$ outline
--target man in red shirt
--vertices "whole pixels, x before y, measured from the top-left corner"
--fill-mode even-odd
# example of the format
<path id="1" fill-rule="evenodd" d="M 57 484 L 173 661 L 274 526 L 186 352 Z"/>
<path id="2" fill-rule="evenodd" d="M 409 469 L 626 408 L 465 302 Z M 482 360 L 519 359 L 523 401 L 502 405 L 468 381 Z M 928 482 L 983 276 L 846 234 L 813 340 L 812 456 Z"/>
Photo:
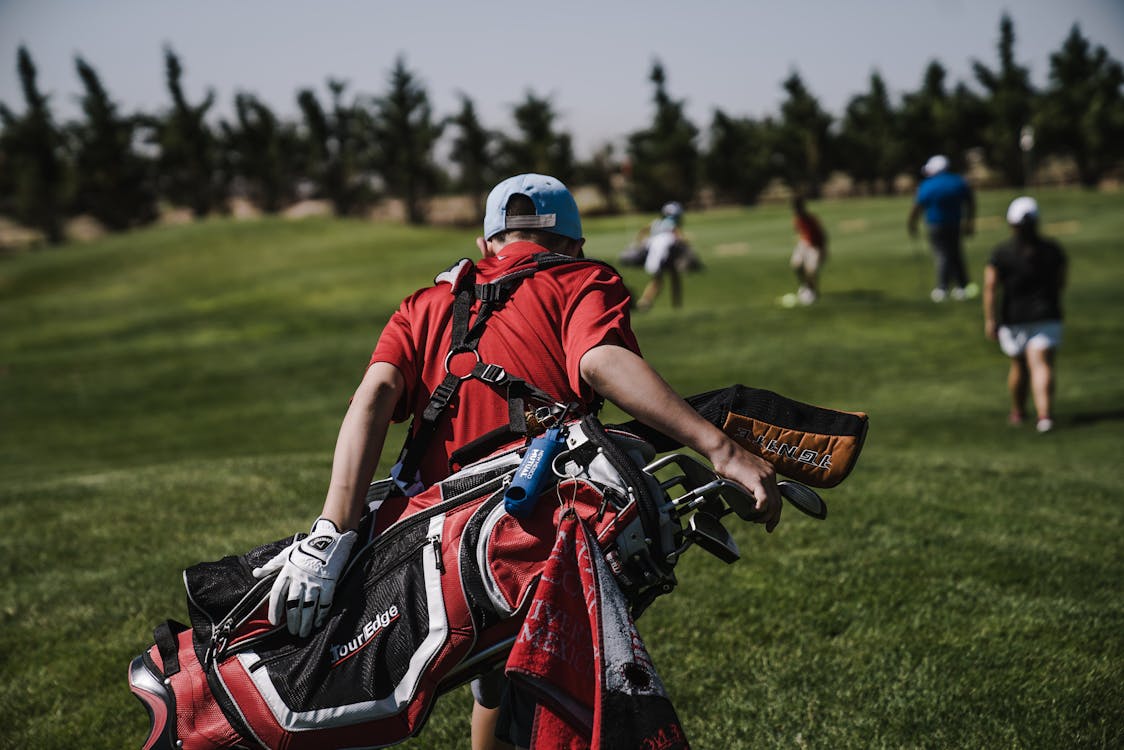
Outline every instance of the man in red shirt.
<path id="1" fill-rule="evenodd" d="M 804 199 L 798 196 L 793 199 L 794 225 L 798 239 L 791 258 L 791 265 L 800 284 L 795 297 L 801 304 L 812 304 L 819 297 L 819 273 L 827 254 L 827 236 L 822 226 L 816 217 L 806 209 Z"/>
<path id="2" fill-rule="evenodd" d="M 628 295 L 619 276 L 608 267 L 593 262 L 564 264 L 540 270 L 523 281 L 489 320 L 477 348 L 480 362 L 496 364 L 564 403 L 575 402 L 587 408 L 601 395 L 634 417 L 704 455 L 719 473 L 741 484 L 753 494 L 768 532 L 779 523 L 781 502 L 772 465 L 742 448 L 716 427 L 701 417 L 641 358 L 628 316 Z M 386 326 L 342 423 L 336 446 L 330 483 L 321 514 L 303 545 L 295 545 L 259 571 L 280 569 L 270 599 L 270 620 L 276 624 L 284 613 L 291 632 L 306 635 L 326 617 L 337 579 L 347 559 L 370 481 L 378 464 L 389 423 L 424 413 L 431 395 L 449 373 L 466 374 L 478 360 L 470 351 L 449 356 L 454 296 L 442 281 L 452 281 L 469 266 L 465 262 L 439 276 L 435 285 L 408 296 Z M 573 196 L 556 178 L 526 173 L 501 182 L 488 197 L 483 236 L 476 240 L 483 259 L 475 266 L 477 284 L 497 278 L 531 261 L 533 254 L 548 252 L 576 258 L 584 257 L 580 218 Z M 424 486 L 446 477 L 450 451 L 509 421 L 507 401 L 487 384 L 470 377 L 464 380 L 436 423 L 418 472 Z M 493 747 L 497 709 L 476 704 L 473 717 L 473 748 Z"/>

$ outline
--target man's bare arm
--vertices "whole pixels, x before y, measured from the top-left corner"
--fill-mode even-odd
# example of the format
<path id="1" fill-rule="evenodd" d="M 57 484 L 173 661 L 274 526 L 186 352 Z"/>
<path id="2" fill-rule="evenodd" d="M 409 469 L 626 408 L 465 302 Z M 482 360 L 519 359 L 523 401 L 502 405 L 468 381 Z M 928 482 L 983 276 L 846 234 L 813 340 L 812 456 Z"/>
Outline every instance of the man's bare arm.
<path id="1" fill-rule="evenodd" d="M 917 235 L 919 217 L 922 211 L 922 206 L 918 203 L 914 203 L 908 218 L 907 224 L 908 234 L 912 237 Z"/>
<path id="2" fill-rule="evenodd" d="M 988 339 L 997 340 L 997 326 L 996 305 L 998 278 L 998 273 L 993 265 L 989 264 L 984 269 L 984 283 L 982 299 L 985 325 L 985 335 Z"/>
<path id="3" fill-rule="evenodd" d="M 398 369 L 388 363 L 374 363 L 369 367 L 354 396 L 341 425 L 335 449 L 331 479 L 321 516 L 332 521 L 342 530 L 355 529 L 361 515 L 366 494 L 379 460 L 393 411 L 404 389 L 404 381 Z"/>
<path id="4" fill-rule="evenodd" d="M 647 362 L 630 350 L 614 345 L 602 345 L 587 351 L 580 363 L 580 372 L 583 379 L 600 394 L 643 423 L 706 456 L 719 474 L 741 484 L 755 496 L 757 509 L 764 512 L 762 521 L 770 533 L 780 520 L 781 502 L 774 468 L 768 462 L 743 448 L 712 424 L 703 418 L 673 390 Z"/>

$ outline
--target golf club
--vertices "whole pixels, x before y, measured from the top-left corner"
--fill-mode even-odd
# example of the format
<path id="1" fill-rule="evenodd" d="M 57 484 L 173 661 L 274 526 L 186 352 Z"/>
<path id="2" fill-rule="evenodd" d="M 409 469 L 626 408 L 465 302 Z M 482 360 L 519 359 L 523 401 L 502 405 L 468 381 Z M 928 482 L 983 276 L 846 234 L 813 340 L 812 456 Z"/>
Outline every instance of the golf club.
<path id="1" fill-rule="evenodd" d="M 683 473 L 659 482 L 665 491 L 678 486 L 686 491 L 674 499 L 664 508 L 680 517 L 694 510 L 704 510 L 717 518 L 734 511 L 743 520 L 754 521 L 761 515 L 755 508 L 756 500 L 744 487 L 732 481 L 720 477 L 700 462 L 686 455 L 676 453 L 661 457 L 644 468 L 645 472 L 655 476 L 655 472 L 673 465 Z M 820 521 L 827 517 L 827 507 L 825 501 L 812 489 L 802 484 L 788 480 L 777 482 L 781 495 L 800 511 Z M 720 501 L 715 508 L 714 498 Z"/>

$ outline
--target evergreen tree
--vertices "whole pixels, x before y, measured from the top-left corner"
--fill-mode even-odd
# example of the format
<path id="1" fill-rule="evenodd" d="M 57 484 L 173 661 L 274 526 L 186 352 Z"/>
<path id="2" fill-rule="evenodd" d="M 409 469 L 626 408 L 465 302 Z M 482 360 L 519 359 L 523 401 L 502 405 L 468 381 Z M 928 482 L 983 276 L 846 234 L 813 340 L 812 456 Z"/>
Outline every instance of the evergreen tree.
<path id="1" fill-rule="evenodd" d="M 306 89 L 299 92 L 298 103 L 303 115 L 305 128 L 301 172 L 316 188 L 315 194 L 331 202 L 337 216 L 353 215 L 369 205 L 373 197 L 369 170 L 372 162 L 371 147 L 371 117 L 355 102 L 345 103 L 343 98 L 346 82 L 330 78 L 328 85 L 332 98 L 331 112 L 324 111 L 314 91 Z"/>
<path id="2" fill-rule="evenodd" d="M 703 168 L 706 180 L 715 191 L 720 201 L 749 205 L 754 204 L 772 176 L 771 156 L 773 149 L 769 125 L 747 118 L 735 118 L 729 116 L 721 110 L 715 110 L 708 134 L 709 147 L 703 158 Z"/>
<path id="3" fill-rule="evenodd" d="M 1111 58 L 1102 45 L 1094 49 L 1075 23 L 1060 50 L 1050 55 L 1049 82 L 1036 117 L 1036 140 L 1046 152 L 1073 157 L 1082 184 L 1092 188 L 1124 155 L 1124 70 L 1119 62 Z"/>
<path id="4" fill-rule="evenodd" d="M 517 133 L 516 137 L 501 137 L 501 160 L 508 174 L 534 172 L 551 175 L 569 185 L 574 176 L 575 166 L 571 135 L 555 130 L 556 113 L 549 98 L 541 98 L 528 90 L 524 100 L 513 107 L 513 112 Z"/>
<path id="5" fill-rule="evenodd" d="M 820 194 L 822 184 L 831 166 L 829 159 L 831 148 L 830 130 L 832 119 L 806 87 L 798 73 L 793 72 L 782 84 L 787 96 L 781 107 L 781 118 L 779 122 L 779 139 L 777 151 L 783 160 L 783 173 L 786 181 L 792 189 L 815 198 Z"/>
<path id="6" fill-rule="evenodd" d="M 76 210 L 89 212 L 109 229 L 120 231 L 136 225 L 153 221 L 157 215 L 155 193 L 150 180 L 148 163 L 135 151 L 134 142 L 140 125 L 136 117 L 121 117 L 94 69 L 81 58 L 76 57 L 76 68 L 85 90 L 81 103 L 86 120 L 73 127 L 75 174 L 75 188 L 74 203 Z"/>
<path id="7" fill-rule="evenodd" d="M 398 57 L 390 76 L 390 87 L 387 93 L 374 101 L 374 127 L 378 169 L 390 194 L 402 199 L 405 204 L 408 222 L 419 225 L 425 221 L 424 199 L 436 190 L 441 180 L 440 172 L 433 158 L 434 147 L 443 129 L 443 123 L 434 121 L 427 91 L 414 74 L 406 68 L 404 58 Z"/>
<path id="8" fill-rule="evenodd" d="M 664 203 L 674 200 L 685 204 L 693 199 L 698 186 L 699 154 L 696 144 L 698 129 L 684 114 L 684 101 L 671 99 L 666 88 L 666 77 L 662 64 L 657 61 L 653 65 L 649 78 L 655 89 L 653 100 L 656 109 L 650 128 L 630 134 L 628 138 L 628 153 L 632 168 L 632 194 L 635 208 L 646 211 L 658 210 Z"/>
<path id="9" fill-rule="evenodd" d="M 0 151 L 3 155 L 2 167 L 10 183 L 3 188 L 12 192 L 5 202 L 9 203 L 14 216 L 18 221 L 43 233 L 49 243 L 58 245 L 63 239 L 63 213 L 66 167 L 64 159 L 62 137 L 51 116 L 47 96 L 40 92 L 36 81 L 37 71 L 29 52 L 21 44 L 17 54 L 17 66 L 26 106 L 24 114 L 20 117 L 0 103 Z"/>
<path id="10" fill-rule="evenodd" d="M 891 191 L 894 177 L 907 166 L 903 159 L 898 118 L 881 75 L 876 71 L 870 75 L 868 92 L 852 97 L 846 108 L 840 132 L 839 161 L 856 182 L 865 184 L 874 192 L 887 193 Z"/>
<path id="11" fill-rule="evenodd" d="M 1024 162 L 1019 142 L 1023 128 L 1031 122 L 1035 93 L 1030 83 L 1028 69 L 1016 63 L 1014 51 L 1015 37 L 1013 22 L 1005 13 L 1000 20 L 1000 36 L 998 44 L 999 68 L 993 71 L 977 61 L 973 63 L 973 73 L 986 92 L 985 102 L 988 118 L 982 134 L 989 164 L 999 171 L 1010 185 L 1025 185 Z"/>
<path id="12" fill-rule="evenodd" d="M 905 94 L 900 114 L 898 140 L 903 150 L 902 156 L 909 172 L 915 175 L 930 156 L 940 153 L 945 155 L 957 164 L 962 155 L 954 149 L 948 132 L 951 113 L 951 103 L 945 87 L 946 70 L 938 61 L 932 61 L 925 70 L 921 86 L 917 91 Z"/>
<path id="13" fill-rule="evenodd" d="M 595 187 L 605 203 L 602 213 L 609 214 L 618 214 L 621 210 L 618 199 L 615 178 L 620 172 L 620 167 L 615 158 L 613 144 L 605 143 L 595 151 L 590 160 L 583 162 L 578 162 L 575 168 L 575 182 L 579 184 L 587 184 Z"/>
<path id="14" fill-rule="evenodd" d="M 223 138 L 233 176 L 239 180 L 252 201 L 267 213 L 276 213 L 295 198 L 295 166 L 297 139 L 292 127 L 282 123 L 268 106 L 252 94 L 240 93 L 235 96 L 235 122 L 221 122 Z"/>
<path id="15" fill-rule="evenodd" d="M 982 135 L 985 131 L 989 118 L 988 104 L 985 100 L 962 82 L 958 82 L 948 100 L 947 119 L 947 139 L 950 144 L 948 148 L 948 152 L 965 155 L 965 160 L 970 151 L 980 147 Z"/>
<path id="16" fill-rule="evenodd" d="M 202 217 L 216 209 L 225 211 L 226 182 L 215 137 L 204 118 L 214 102 L 214 93 L 210 89 L 201 104 L 192 105 L 187 100 L 182 87 L 183 68 L 179 59 L 170 47 L 165 49 L 165 69 L 167 86 L 172 99 L 172 107 L 163 117 L 151 122 L 155 132 L 154 139 L 160 150 L 158 161 L 158 180 L 161 195 L 174 204 L 189 207 L 196 217 Z"/>
<path id="17" fill-rule="evenodd" d="M 900 147 L 902 164 L 907 172 L 917 176 L 921 167 L 930 156 L 940 154 L 947 156 L 956 170 L 963 168 L 967 151 L 981 145 L 981 135 L 987 120 L 984 102 L 962 83 L 958 84 L 951 94 L 945 88 L 946 71 L 940 63 L 932 61 L 927 68 L 919 91 L 905 94 L 898 116 L 898 131 L 896 140 Z"/>
<path id="18" fill-rule="evenodd" d="M 460 111 L 448 120 L 456 129 L 450 152 L 450 160 L 459 168 L 458 186 L 470 195 L 479 221 L 483 220 L 487 192 L 500 178 L 496 165 L 495 145 L 499 137 L 484 127 L 479 120 L 472 100 L 462 92 Z"/>

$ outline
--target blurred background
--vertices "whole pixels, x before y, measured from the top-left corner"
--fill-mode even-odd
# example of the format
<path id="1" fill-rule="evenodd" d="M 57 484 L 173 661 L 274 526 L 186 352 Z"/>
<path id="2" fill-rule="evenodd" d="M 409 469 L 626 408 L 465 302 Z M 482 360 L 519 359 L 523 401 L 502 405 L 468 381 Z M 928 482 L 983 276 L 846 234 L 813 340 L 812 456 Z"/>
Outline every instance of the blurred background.
<path id="1" fill-rule="evenodd" d="M 682 308 L 663 298 L 631 320 L 646 357 L 684 395 L 741 382 L 829 408 L 870 413 L 871 431 L 854 475 L 824 494 L 832 512 L 824 524 L 788 511 L 775 535 L 747 523 L 730 527 L 744 558 L 735 565 L 689 553 L 675 570 L 681 584 L 638 623 L 693 745 L 700 748 L 1124 748 L 1124 357 L 1124 190 L 1124 1 L 848 0 L 539 3 L 208 0 L 0 0 L 0 709 L 0 749 L 139 748 L 149 723 L 126 685 L 126 668 L 164 618 L 186 619 L 182 570 L 304 529 L 321 506 L 341 418 L 385 322 L 405 296 L 474 248 L 485 193 L 498 179 L 524 170 L 554 173 L 576 190 L 590 257 L 616 261 L 667 200 L 686 204 L 685 231 L 704 268 L 684 278 Z M 979 300 L 930 302 L 933 266 L 924 240 L 905 231 L 922 164 L 939 152 L 977 189 L 978 221 L 963 250 L 974 281 L 1010 230 L 1003 218 L 1012 198 L 1027 192 L 1040 201 L 1043 233 L 1061 243 L 1071 260 L 1054 432 L 1008 425 L 1007 360 L 985 333 Z M 792 306 L 793 193 L 804 194 L 832 240 L 819 302 Z M 443 697 L 411 748 L 466 748 L 471 696 L 465 686 Z M 385 476 L 406 426 L 396 424 L 378 472 Z M 638 292 L 649 279 L 642 268 L 621 266 L 625 284 Z"/>
<path id="2" fill-rule="evenodd" d="M 1114 0 L 1024 3 L 932 1 L 741 3 L 711 0 L 656 8 L 638 2 L 578 2 L 521 10 L 502 3 L 218 2 L 105 2 L 2 0 L 0 15 L 0 245 L 12 248 L 93 236 L 154 222 L 179 222 L 213 214 L 336 214 L 441 224 L 474 223 L 487 186 L 513 171 L 541 171 L 557 175 L 577 190 L 587 214 L 653 209 L 672 198 L 699 208 L 783 199 L 792 190 L 827 197 L 909 192 L 928 156 L 941 152 L 978 187 L 1057 184 L 1116 185 L 1124 152 L 1124 5 Z"/>

